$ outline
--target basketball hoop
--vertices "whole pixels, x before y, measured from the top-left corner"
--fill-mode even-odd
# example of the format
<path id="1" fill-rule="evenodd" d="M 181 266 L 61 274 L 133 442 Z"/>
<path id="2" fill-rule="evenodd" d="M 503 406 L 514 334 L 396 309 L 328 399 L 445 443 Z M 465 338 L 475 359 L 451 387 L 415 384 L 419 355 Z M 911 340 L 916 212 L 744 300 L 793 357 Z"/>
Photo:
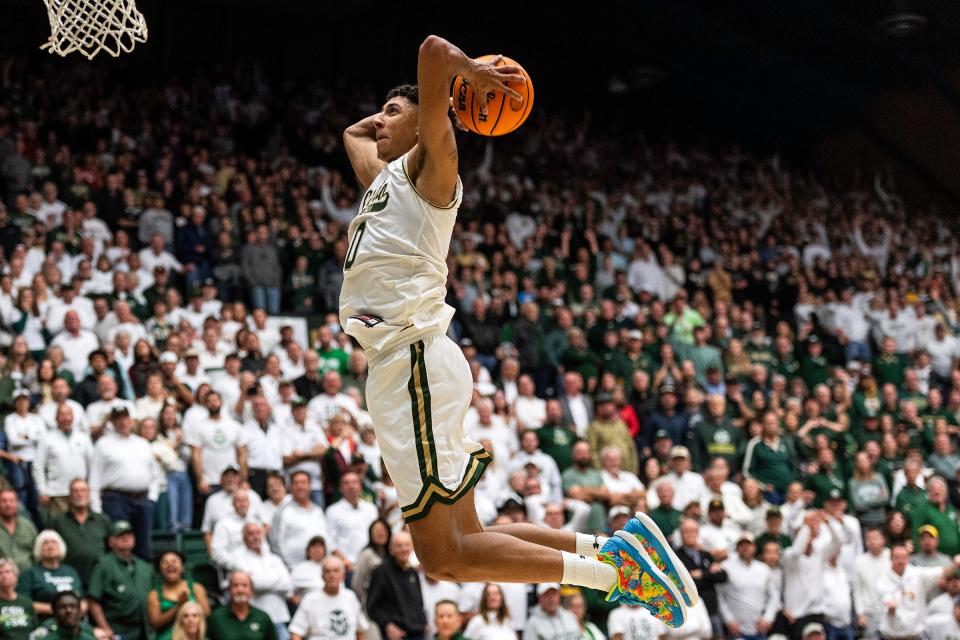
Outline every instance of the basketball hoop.
<path id="1" fill-rule="evenodd" d="M 137 10 L 134 0 L 44 0 L 51 28 L 51 38 L 40 48 L 62 56 L 78 51 L 90 60 L 102 50 L 114 57 L 131 52 L 137 42 L 145 42 L 148 35 L 147 25 L 142 14 Z"/>

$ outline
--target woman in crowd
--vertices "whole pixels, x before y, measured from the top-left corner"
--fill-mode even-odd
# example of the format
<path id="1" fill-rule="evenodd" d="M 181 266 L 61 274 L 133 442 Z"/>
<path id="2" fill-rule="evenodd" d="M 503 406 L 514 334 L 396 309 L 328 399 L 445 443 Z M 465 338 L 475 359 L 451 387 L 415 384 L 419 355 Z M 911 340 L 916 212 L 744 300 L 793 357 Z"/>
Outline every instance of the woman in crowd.
<path id="1" fill-rule="evenodd" d="M 14 339 L 9 349 L 6 360 L 0 370 L 0 377 L 9 378 L 13 381 L 15 386 L 27 389 L 33 394 L 37 394 L 37 361 L 32 357 L 24 335 L 18 335 Z"/>
<path id="2" fill-rule="evenodd" d="M 304 595 L 309 591 L 323 587 L 322 574 L 322 561 L 327 555 L 327 547 L 325 539 L 318 535 L 311 538 L 307 544 L 305 560 L 293 567 L 291 574 L 295 592 L 291 599 L 294 604 L 298 604 Z"/>
<path id="3" fill-rule="evenodd" d="M 386 556 L 391 537 L 391 529 L 385 520 L 377 519 L 370 526 L 368 530 L 368 545 L 361 551 L 353 568 L 351 587 L 362 604 L 366 605 L 366 596 L 370 581 L 370 577 L 373 572 L 383 561 Z"/>
<path id="4" fill-rule="evenodd" d="M 63 562 L 67 552 L 66 545 L 61 536 L 53 530 L 44 530 L 39 533 L 34 543 L 33 554 L 35 563 L 20 575 L 17 590 L 32 600 L 34 613 L 42 620 L 52 615 L 51 603 L 55 594 L 63 590 L 72 590 L 82 595 L 82 581 L 76 570 Z M 82 611 L 86 613 L 86 601 L 82 601 Z"/>
<path id="5" fill-rule="evenodd" d="M 172 627 L 171 640 L 205 640 L 206 636 L 206 620 L 207 614 L 203 607 L 197 602 L 189 601 L 180 606 L 178 610 Z"/>
<path id="6" fill-rule="evenodd" d="M 190 455 L 189 448 L 184 446 L 184 438 L 179 415 L 175 405 L 168 403 L 160 410 L 158 426 L 159 431 L 152 445 L 155 454 L 165 472 L 169 505 L 169 521 L 171 532 L 190 529 L 193 513 L 193 493 L 187 467 Z"/>
<path id="7" fill-rule="evenodd" d="M 485 585 L 480 601 L 478 612 L 470 621 L 463 634 L 472 640 L 513 640 L 517 636 L 500 586 L 494 583 L 489 583 Z"/>
<path id="8" fill-rule="evenodd" d="M 593 622 L 586 620 L 587 608 L 584 597 L 580 593 L 576 593 L 570 597 L 567 607 L 576 617 L 580 626 L 580 640 L 607 640 L 604 634 Z"/>
<path id="9" fill-rule="evenodd" d="M 160 578 L 160 584 L 149 593 L 147 600 L 147 612 L 149 622 L 156 634 L 155 640 L 171 640 L 173 636 L 174 624 L 184 606 L 190 602 L 196 602 L 205 617 L 210 611 L 210 606 L 205 588 L 200 584 L 184 577 L 184 559 L 177 551 L 165 551 L 156 561 L 157 572 Z"/>

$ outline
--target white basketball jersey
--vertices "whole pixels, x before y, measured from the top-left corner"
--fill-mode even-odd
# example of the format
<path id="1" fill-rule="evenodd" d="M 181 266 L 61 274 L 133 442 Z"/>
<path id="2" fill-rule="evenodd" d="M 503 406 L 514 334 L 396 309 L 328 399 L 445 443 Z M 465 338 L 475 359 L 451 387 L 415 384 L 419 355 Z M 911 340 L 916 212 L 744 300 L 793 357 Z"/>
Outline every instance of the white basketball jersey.
<path id="1" fill-rule="evenodd" d="M 420 196 L 407 173 L 405 155 L 388 164 L 375 179 L 361 201 L 359 213 L 351 222 L 348 232 L 349 243 L 344 266 L 344 277 L 340 298 L 340 321 L 346 333 L 356 338 L 365 350 L 381 351 L 433 331 L 445 332 L 456 310 L 444 303 L 448 271 L 446 261 L 457 212 L 462 198 L 462 185 L 458 177 L 454 200 L 445 208 L 436 207 Z"/>

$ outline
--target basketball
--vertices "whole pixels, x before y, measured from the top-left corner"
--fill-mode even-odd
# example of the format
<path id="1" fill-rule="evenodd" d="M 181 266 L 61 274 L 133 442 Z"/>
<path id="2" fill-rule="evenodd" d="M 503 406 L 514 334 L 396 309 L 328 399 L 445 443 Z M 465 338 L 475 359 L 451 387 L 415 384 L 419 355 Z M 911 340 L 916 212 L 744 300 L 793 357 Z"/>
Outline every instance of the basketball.
<path id="1" fill-rule="evenodd" d="M 507 134 L 517 129 L 527 118 L 531 112 L 534 98 L 534 92 L 531 78 L 519 63 L 504 56 L 496 66 L 515 65 L 526 79 L 526 83 L 509 83 L 511 87 L 525 97 L 522 102 L 509 98 L 503 92 L 495 91 L 489 97 L 486 115 L 481 114 L 479 98 L 475 93 L 472 86 L 460 76 L 455 77 L 453 88 L 453 106 L 459 120 L 470 131 L 486 136 L 498 136 Z M 493 62 L 497 55 L 485 55 L 477 59 L 486 62 Z"/>

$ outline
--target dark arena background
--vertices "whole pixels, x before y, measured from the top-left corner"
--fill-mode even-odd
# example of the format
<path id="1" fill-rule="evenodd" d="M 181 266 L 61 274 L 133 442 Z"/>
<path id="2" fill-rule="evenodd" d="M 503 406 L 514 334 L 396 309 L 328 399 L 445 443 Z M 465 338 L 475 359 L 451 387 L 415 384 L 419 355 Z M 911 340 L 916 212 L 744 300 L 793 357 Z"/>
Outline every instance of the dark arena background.
<path id="1" fill-rule="evenodd" d="M 154 640 L 502 639 L 949 640 L 960 637 L 960 38 L 960 3 L 950 0 L 526 3 L 502 5 L 318 0 L 138 0 L 150 37 L 122 56 L 60 57 L 39 50 L 51 33 L 43 0 L 1 0 L 0 16 L 0 639 Z M 367 203 L 384 195 L 359 183 L 344 147 L 344 131 L 372 145 L 388 88 L 417 81 L 418 55 L 428 55 L 434 33 L 472 57 L 500 53 L 521 63 L 537 92 L 529 120 L 502 138 L 456 132 L 463 191 L 455 221 L 408 190 L 412 211 L 395 212 L 409 182 L 393 172 L 381 218 L 425 217 L 413 254 L 395 256 L 411 275 L 385 285 L 388 269 L 370 267 L 367 288 L 344 278 L 378 224 Z M 410 311 L 381 319 L 374 307 L 340 322 L 340 287 L 375 301 L 395 289 Z M 414 339 L 373 345 L 367 338 L 378 324 L 421 332 Z M 453 233 L 447 255 L 428 255 L 431 229 Z"/>

